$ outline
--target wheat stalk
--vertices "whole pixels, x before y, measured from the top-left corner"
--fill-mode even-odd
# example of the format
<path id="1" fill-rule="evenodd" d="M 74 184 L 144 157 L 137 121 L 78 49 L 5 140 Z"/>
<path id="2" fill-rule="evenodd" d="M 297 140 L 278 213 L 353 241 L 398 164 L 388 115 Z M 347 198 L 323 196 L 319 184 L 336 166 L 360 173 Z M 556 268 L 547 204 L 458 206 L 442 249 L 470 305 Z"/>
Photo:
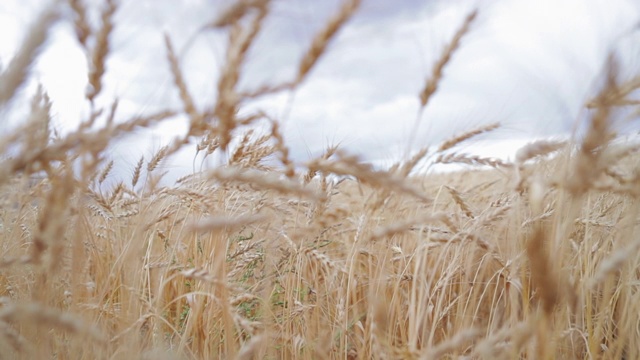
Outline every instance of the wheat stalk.
<path id="1" fill-rule="evenodd" d="M 115 0 L 105 0 L 106 6 L 101 15 L 101 26 L 99 30 L 95 35 L 95 45 L 89 57 L 89 76 L 88 74 L 89 86 L 86 92 L 86 96 L 89 101 L 93 102 L 95 98 L 102 90 L 102 80 L 105 70 L 106 58 L 109 52 L 110 43 L 109 38 L 114 28 L 113 18 L 117 9 L 117 5 Z"/>
<path id="2" fill-rule="evenodd" d="M 26 32 L 27 36 L 22 43 L 20 48 L 14 56 L 9 64 L 0 75 L 0 107 L 13 98 L 17 91 L 27 79 L 28 72 L 37 57 L 40 50 L 47 39 L 49 31 L 59 17 L 58 10 L 55 6 L 49 4 L 34 22 L 30 29 Z"/>
<path id="3" fill-rule="evenodd" d="M 308 50 L 302 58 L 298 68 L 295 84 L 301 84 L 314 66 L 325 51 L 329 43 L 335 36 L 338 32 L 355 13 L 360 6 L 361 0 L 345 0 L 341 8 L 314 37 Z"/>
<path id="4" fill-rule="evenodd" d="M 445 48 L 437 62 L 434 65 L 431 74 L 431 76 L 425 85 L 419 96 L 421 108 L 424 108 L 428 103 L 433 94 L 437 91 L 437 88 L 443 76 L 443 71 L 445 67 L 450 61 L 453 54 L 459 47 L 462 39 L 469 32 L 471 25 L 477 16 L 478 12 L 474 10 L 466 17 L 462 25 L 455 34 L 451 41 Z"/>
<path id="5" fill-rule="evenodd" d="M 485 125 L 475 129 L 465 132 L 447 140 L 438 147 L 437 152 L 443 152 L 448 150 L 470 139 L 478 136 L 485 133 L 490 132 L 500 127 L 500 123 L 493 123 L 491 124 Z"/>

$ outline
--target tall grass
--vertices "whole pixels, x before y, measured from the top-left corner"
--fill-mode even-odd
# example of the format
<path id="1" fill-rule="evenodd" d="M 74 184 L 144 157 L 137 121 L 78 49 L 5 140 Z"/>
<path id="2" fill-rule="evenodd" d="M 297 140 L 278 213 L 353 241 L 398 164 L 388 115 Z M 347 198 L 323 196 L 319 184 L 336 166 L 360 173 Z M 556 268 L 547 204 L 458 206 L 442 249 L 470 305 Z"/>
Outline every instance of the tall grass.
<path id="1" fill-rule="evenodd" d="M 42 87 L 33 96 L 31 111 L 19 128 L 1 138 L 0 148 L 5 155 L 0 166 L 0 358 L 112 359 L 129 358 L 169 359 L 260 358 L 367 359 L 371 358 L 568 359 L 640 359 L 640 293 L 638 289 L 640 258 L 638 145 L 612 142 L 611 109 L 624 103 L 638 81 L 618 82 L 613 59 L 607 67 L 608 81 L 590 105 L 594 109 L 586 136 L 571 143 L 537 141 L 520 150 L 514 163 L 460 153 L 459 144 L 499 127 L 498 123 L 463 133 L 386 170 L 377 169 L 339 148 L 331 147 L 320 157 L 301 164 L 292 160 L 277 120 L 260 113 L 240 117 L 238 111 L 252 98 L 268 93 L 297 90 L 321 59 L 333 37 L 358 9 L 360 1 L 348 0 L 315 36 L 290 83 L 239 90 L 238 79 L 246 56 L 270 11 L 269 0 L 240 1 L 205 28 L 227 29 L 229 36 L 227 55 L 217 82 L 218 96 L 210 108 L 198 108 L 188 88 L 168 33 L 165 37 L 167 64 L 183 107 L 121 120 L 115 101 L 110 108 L 98 108 L 93 101 L 101 92 L 117 1 L 106 0 L 98 26 L 92 27 L 84 2 L 72 0 L 43 12 L 16 56 L 0 75 L 0 105 L 23 100 L 17 95 L 54 21 L 72 22 L 89 63 L 87 100 L 92 111 L 76 131 L 54 137 L 49 126 L 51 101 Z M 117 137 L 182 114 L 189 118 L 189 133 L 133 165 L 131 177 L 106 187 L 105 183 L 115 164 L 104 154 Z M 158 164 L 192 142 L 205 154 L 225 153 L 228 164 L 179 179 L 173 186 L 162 185 Z M 425 107 L 443 75 L 443 69 L 474 25 L 475 11 L 466 18 L 415 100 Z M 457 173 L 412 175 L 421 161 L 468 164 L 482 168 Z M 263 137 L 253 133 L 252 125 L 266 119 L 270 125 Z M 63 6 L 69 6 L 74 19 L 59 18 Z"/>

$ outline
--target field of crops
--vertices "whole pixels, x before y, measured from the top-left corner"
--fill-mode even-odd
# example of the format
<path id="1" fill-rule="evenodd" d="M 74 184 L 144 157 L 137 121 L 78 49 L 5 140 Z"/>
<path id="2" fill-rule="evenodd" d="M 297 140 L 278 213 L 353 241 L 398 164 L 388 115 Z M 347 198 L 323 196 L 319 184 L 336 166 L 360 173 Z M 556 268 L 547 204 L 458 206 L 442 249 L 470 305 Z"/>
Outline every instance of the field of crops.
<path id="1" fill-rule="evenodd" d="M 230 34 L 225 62 L 216 85 L 218 96 L 210 108 L 197 108 L 185 80 L 169 34 L 166 38 L 167 69 L 184 106 L 122 120 L 116 106 L 93 109 L 75 131 L 60 135 L 51 130 L 50 100 L 42 87 L 27 101 L 17 96 L 53 22 L 72 22 L 89 63 L 87 101 L 90 105 L 100 95 L 117 1 L 105 0 L 98 27 L 88 21 L 84 2 L 72 0 L 45 10 L 15 56 L 0 72 L 0 108 L 12 102 L 29 101 L 31 111 L 17 128 L 0 139 L 0 359 L 371 359 L 640 359 L 640 172 L 637 142 L 617 140 L 610 124 L 614 108 L 627 104 L 640 83 L 637 79 L 618 79 L 613 56 L 606 70 L 607 82 L 589 103 L 590 116 L 585 135 L 572 141 L 539 140 L 521 148 L 512 162 L 466 154 L 459 147 L 500 127 L 499 123 L 478 127 L 423 150 L 387 169 L 376 168 L 338 146 L 328 146 L 323 155 L 305 162 L 294 162 L 278 121 L 260 113 L 238 116 L 247 101 L 266 93 L 297 91 L 336 34 L 357 10 L 360 0 L 347 0 L 309 45 L 291 82 L 246 91 L 237 86 L 245 56 L 269 14 L 269 0 L 241 1 L 209 25 Z M 117 138 L 179 115 L 189 117 L 188 133 L 131 166 L 130 176 L 114 179 L 107 149 Z M 162 163 L 188 144 L 197 144 L 200 154 L 220 156 L 226 164 L 179 178 L 174 184 L 163 181 Z M 446 67 L 477 15 L 471 12 L 447 46 L 417 98 L 427 108 Z M 464 165 L 467 170 L 437 173 L 424 164 Z"/>

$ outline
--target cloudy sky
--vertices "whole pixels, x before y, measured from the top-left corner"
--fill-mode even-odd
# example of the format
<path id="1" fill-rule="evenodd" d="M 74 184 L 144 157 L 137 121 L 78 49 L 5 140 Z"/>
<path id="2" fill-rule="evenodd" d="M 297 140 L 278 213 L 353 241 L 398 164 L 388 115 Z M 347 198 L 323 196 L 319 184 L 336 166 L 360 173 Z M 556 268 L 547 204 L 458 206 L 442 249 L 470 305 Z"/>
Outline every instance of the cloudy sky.
<path id="1" fill-rule="evenodd" d="M 570 135 L 589 116 L 582 106 L 597 87 L 608 54 L 615 49 L 622 62 L 622 76 L 636 76 L 640 71 L 640 3 L 632 0 L 500 0 L 494 1 L 364 0 L 362 8 L 336 39 L 306 82 L 294 93 L 283 93 L 261 99 L 250 106 L 262 108 L 281 121 L 295 160 L 304 161 L 321 152 L 328 145 L 337 143 L 373 162 L 384 163 L 464 130 L 498 121 L 504 126 L 490 137 L 473 145 L 469 151 L 508 158 L 514 147 L 536 137 Z M 117 15 L 104 93 L 99 100 L 106 103 L 118 96 L 122 118 L 167 107 L 180 108 L 166 60 L 162 33 L 169 33 L 179 53 L 187 82 L 200 108 L 214 103 L 216 78 L 224 56 L 226 34 L 222 31 L 197 31 L 231 3 L 226 0 L 122 0 Z M 341 4 L 339 0 L 276 0 L 262 35 L 250 52 L 241 83 L 245 89 L 288 80 L 294 76 L 297 64 L 315 33 Z M 24 92 L 32 91 L 36 82 L 41 82 L 53 98 L 56 127 L 71 130 L 88 110 L 83 100 L 87 69 L 85 56 L 77 44 L 68 14 L 53 30 L 51 39 L 34 70 L 33 82 Z M 32 21 L 50 0 L 1 0 L 0 7 L 0 64 L 7 65 Z M 480 14 L 445 71 L 445 77 L 425 112 L 418 118 L 418 95 L 442 50 L 468 13 L 477 6 Z M 129 168 L 142 154 L 149 155 L 186 129 L 184 120 L 179 119 L 122 141 L 110 151 Z M 193 154 L 181 154 L 171 166 L 190 168 Z M 618 124 L 629 132 L 640 128 L 636 122 Z M 91 0 L 87 3 L 100 6 L 100 0 Z"/>

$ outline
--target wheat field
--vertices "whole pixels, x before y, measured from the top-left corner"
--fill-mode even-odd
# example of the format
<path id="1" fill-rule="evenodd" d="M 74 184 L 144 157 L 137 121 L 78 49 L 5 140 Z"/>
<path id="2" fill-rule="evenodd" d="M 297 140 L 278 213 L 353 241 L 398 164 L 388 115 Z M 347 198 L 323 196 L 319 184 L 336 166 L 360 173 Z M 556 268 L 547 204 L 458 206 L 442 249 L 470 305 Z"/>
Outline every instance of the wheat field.
<path id="1" fill-rule="evenodd" d="M 0 108 L 15 102 L 28 102 L 31 111 L 16 128 L 0 138 L 0 359 L 640 359 L 640 170 L 637 143 L 618 141 L 611 125 L 615 107 L 629 105 L 630 94 L 640 87 L 639 79 L 618 79 L 614 54 L 603 71 L 606 81 L 596 96 L 588 100 L 590 116 L 585 135 L 570 141 L 539 140 L 521 148 L 512 162 L 466 154 L 459 146 L 500 127 L 499 123 L 476 128 L 423 150 L 387 169 L 376 168 L 338 146 L 328 146 L 323 156 L 304 162 L 294 162 L 278 121 L 259 112 L 238 116 L 248 101 L 264 95 L 295 90 L 305 81 L 341 28 L 358 10 L 360 0 L 346 0 L 313 39 L 290 82 L 246 90 L 237 86 L 245 59 L 270 11 L 269 0 L 239 1 L 204 28 L 229 33 L 226 54 L 216 86 L 218 96 L 208 108 L 199 108 L 187 85 L 169 33 L 165 35 L 166 64 L 183 107 L 124 119 L 118 116 L 116 99 L 111 107 L 99 108 L 95 100 L 101 93 L 117 1 L 103 0 L 98 24 L 91 24 L 84 1 L 71 0 L 48 7 L 29 31 L 15 58 L 0 70 Z M 71 22 L 90 63 L 86 99 L 92 110 L 77 129 L 61 136 L 51 129 L 51 100 L 42 86 L 28 99 L 18 97 L 53 23 Z M 180 115 L 189 117 L 188 133 L 163 147 L 152 157 L 131 165 L 131 175 L 112 184 L 105 182 L 114 166 L 106 151 L 115 139 Z M 164 184 L 160 165 L 183 147 L 195 144 L 200 155 L 223 154 L 227 163 Z M 471 30 L 477 12 L 470 13 L 447 45 L 416 98 L 425 109 L 444 75 L 444 69 Z M 418 164 L 464 164 L 467 170 L 453 172 L 415 171 Z M 255 130 L 254 124 L 267 120 L 263 134 Z"/>

